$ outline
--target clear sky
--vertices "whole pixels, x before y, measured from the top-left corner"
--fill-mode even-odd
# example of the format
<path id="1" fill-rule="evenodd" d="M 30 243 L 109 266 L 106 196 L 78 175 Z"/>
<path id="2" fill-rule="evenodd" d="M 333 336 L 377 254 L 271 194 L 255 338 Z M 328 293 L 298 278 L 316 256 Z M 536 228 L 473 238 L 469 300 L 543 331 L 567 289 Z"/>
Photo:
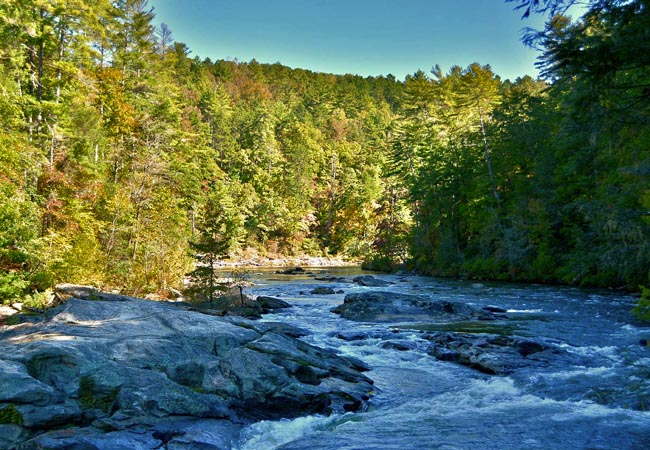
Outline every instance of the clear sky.
<path id="1" fill-rule="evenodd" d="M 280 63 L 287 66 L 321 72 L 373 76 L 393 74 L 400 80 L 420 69 L 427 72 L 437 63 L 445 72 L 453 65 L 466 66 L 474 62 L 491 65 L 494 72 L 504 78 L 514 79 L 527 74 L 536 77 L 534 63 L 539 53 L 522 45 L 520 38 L 523 27 L 542 28 L 544 18 L 535 16 L 522 21 L 521 12 L 513 10 L 514 4 L 498 0 L 148 0 L 156 15 L 155 24 L 165 23 L 171 28 L 174 40 L 185 43 L 192 51 L 191 56 L 249 61 L 253 58 L 262 63 Z"/>

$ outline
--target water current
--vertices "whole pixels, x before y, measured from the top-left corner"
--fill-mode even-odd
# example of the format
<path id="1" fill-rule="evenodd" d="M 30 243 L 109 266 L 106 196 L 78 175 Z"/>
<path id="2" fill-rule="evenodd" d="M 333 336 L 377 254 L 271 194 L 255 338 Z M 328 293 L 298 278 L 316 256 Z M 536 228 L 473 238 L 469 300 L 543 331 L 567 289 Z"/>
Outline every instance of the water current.
<path id="1" fill-rule="evenodd" d="M 374 275 L 395 284 L 381 288 L 360 286 L 349 281 L 360 272 L 358 268 L 322 268 L 300 275 L 279 275 L 269 271 L 254 271 L 249 294 L 274 296 L 289 302 L 294 307 L 264 317 L 263 321 L 281 321 L 310 331 L 304 341 L 362 360 L 373 369 L 365 374 L 374 381 L 376 390 L 366 410 L 360 412 L 274 421 L 261 421 L 248 426 L 235 446 L 237 450 L 308 450 L 513 449 L 650 449 L 650 347 L 640 345 L 641 339 L 650 339 L 650 329 L 635 322 L 629 312 L 637 299 L 617 292 L 546 286 L 466 282 L 407 275 Z M 507 320 L 492 324 L 491 332 L 510 333 L 560 348 L 566 355 L 561 364 L 517 370 L 508 376 L 487 375 L 455 363 L 439 361 L 425 352 L 429 343 L 423 339 L 423 333 L 407 323 L 366 323 L 347 320 L 329 311 L 342 302 L 345 294 L 368 290 L 388 290 L 462 302 L 478 307 L 493 306 L 507 310 Z M 336 337 L 339 332 L 367 332 L 368 339 L 348 341 Z M 408 343 L 408 350 L 387 346 L 385 338 L 372 338 L 392 332 L 391 341 Z M 313 295 L 308 293 L 316 286 L 327 286 L 340 293 L 332 295 Z M 324 275 L 345 278 L 334 282 L 315 280 Z"/>

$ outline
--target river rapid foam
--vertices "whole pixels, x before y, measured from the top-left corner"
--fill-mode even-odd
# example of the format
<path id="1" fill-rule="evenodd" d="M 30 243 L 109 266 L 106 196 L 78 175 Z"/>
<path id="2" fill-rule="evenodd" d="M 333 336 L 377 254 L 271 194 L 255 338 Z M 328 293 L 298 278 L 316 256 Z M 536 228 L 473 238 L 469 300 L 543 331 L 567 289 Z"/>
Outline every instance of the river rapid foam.
<path id="1" fill-rule="evenodd" d="M 452 362 L 440 361 L 427 354 L 425 335 L 410 324 L 358 322 L 343 319 L 330 311 L 349 293 L 379 289 L 355 284 L 350 280 L 361 272 L 356 268 L 319 268 L 310 273 L 284 276 L 260 269 L 253 274 L 254 287 L 248 289 L 250 294 L 275 296 L 289 302 L 293 307 L 263 319 L 291 324 L 308 330 L 307 342 L 359 359 L 372 368 L 367 374 L 375 383 L 376 390 L 366 411 L 328 416 L 311 416 L 290 420 L 256 422 L 246 428 L 235 446 L 237 450 L 309 450 L 510 449 L 650 449 L 650 348 L 639 345 L 640 340 L 650 337 L 650 329 L 634 322 L 629 313 L 636 299 L 613 292 L 542 286 L 460 282 L 408 275 L 374 275 L 393 284 L 381 289 L 465 303 L 476 307 L 493 306 L 505 310 L 507 318 L 493 326 L 491 332 L 503 325 L 504 332 L 552 345 L 566 355 L 557 364 L 521 368 L 508 375 L 488 375 Z M 308 293 L 316 286 L 327 286 L 339 293 L 332 295 L 313 295 Z M 341 333 L 364 333 L 365 339 L 345 340 L 340 338 Z M 333 281 L 321 281 L 324 275 Z"/>

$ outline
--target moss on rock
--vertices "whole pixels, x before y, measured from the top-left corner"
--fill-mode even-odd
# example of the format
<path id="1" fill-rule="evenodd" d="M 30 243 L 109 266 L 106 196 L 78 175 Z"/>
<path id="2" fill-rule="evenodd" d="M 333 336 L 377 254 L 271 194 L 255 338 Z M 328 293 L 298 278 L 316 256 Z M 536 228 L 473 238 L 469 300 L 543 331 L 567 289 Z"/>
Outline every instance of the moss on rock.
<path id="1" fill-rule="evenodd" d="M 16 408 L 13 404 L 0 409 L 0 424 L 13 424 L 22 425 L 23 421 L 23 417 L 21 413 Z"/>
<path id="2" fill-rule="evenodd" d="M 117 386 L 108 393 L 99 393 L 95 381 L 89 376 L 82 376 L 79 381 L 79 395 L 80 403 L 83 409 L 99 409 L 106 413 L 108 413 L 120 390 Z"/>

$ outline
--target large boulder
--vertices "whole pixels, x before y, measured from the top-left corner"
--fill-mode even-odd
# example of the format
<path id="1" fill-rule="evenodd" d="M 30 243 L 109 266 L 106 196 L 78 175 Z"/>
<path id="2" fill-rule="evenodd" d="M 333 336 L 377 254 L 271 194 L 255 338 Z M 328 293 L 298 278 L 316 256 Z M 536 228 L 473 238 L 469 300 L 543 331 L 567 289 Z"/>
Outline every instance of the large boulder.
<path id="1" fill-rule="evenodd" d="M 362 407 L 373 389 L 371 380 L 361 373 L 366 368 L 353 361 L 305 343 L 267 326 L 243 319 L 212 316 L 168 303 L 122 298 L 118 301 L 81 300 L 73 298 L 49 313 L 44 321 L 1 328 L 0 345 L 0 448 L 73 448 L 84 441 L 91 448 L 102 448 L 105 442 L 124 441 L 123 448 L 158 448 L 172 441 L 181 443 L 189 425 L 200 420 L 234 422 L 248 419 L 291 417 L 314 413 L 344 412 Z M 160 425 L 178 417 L 188 418 L 182 431 L 171 426 L 161 435 Z"/>
<path id="2" fill-rule="evenodd" d="M 280 310 L 293 307 L 288 303 L 278 298 L 267 296 L 259 296 L 255 298 L 240 294 L 237 289 L 237 292 L 231 292 L 219 297 L 213 302 L 208 301 L 204 302 L 176 302 L 176 306 L 210 315 L 219 316 L 244 317 L 248 319 L 260 319 L 263 314 L 269 314 L 277 312 Z"/>
<path id="3" fill-rule="evenodd" d="M 255 300 L 255 304 L 261 308 L 264 313 L 271 312 L 278 309 L 283 309 L 290 308 L 293 306 L 285 301 L 274 297 L 268 296 L 258 296 Z"/>
<path id="4" fill-rule="evenodd" d="M 345 295 L 344 303 L 331 310 L 344 318 L 359 321 L 370 321 L 389 322 L 409 320 L 425 320 L 433 318 L 445 320 L 465 320 L 478 314 L 477 310 L 465 304 L 441 300 L 437 300 L 422 296 L 383 291 L 352 293 Z"/>
<path id="5" fill-rule="evenodd" d="M 362 286 L 371 287 L 383 287 L 388 286 L 394 284 L 388 281 L 377 278 L 371 275 L 360 275 L 353 278 L 353 282 L 354 282 Z"/>

